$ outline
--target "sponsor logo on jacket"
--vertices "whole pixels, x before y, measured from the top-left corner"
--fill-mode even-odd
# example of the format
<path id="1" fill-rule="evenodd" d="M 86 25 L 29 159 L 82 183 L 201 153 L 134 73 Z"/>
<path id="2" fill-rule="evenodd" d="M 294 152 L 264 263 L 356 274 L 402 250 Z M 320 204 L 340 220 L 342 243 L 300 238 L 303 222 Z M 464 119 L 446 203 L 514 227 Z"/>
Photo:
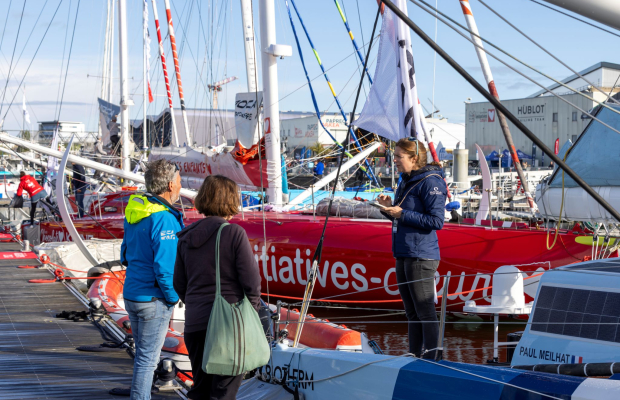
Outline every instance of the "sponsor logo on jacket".
<path id="1" fill-rule="evenodd" d="M 160 234 L 161 240 L 176 240 L 177 238 L 174 231 L 172 230 L 162 230 Z"/>
<path id="2" fill-rule="evenodd" d="M 429 194 L 433 195 L 437 195 L 444 194 L 437 188 L 439 187 L 434 187 L 433 190 L 430 191 Z"/>

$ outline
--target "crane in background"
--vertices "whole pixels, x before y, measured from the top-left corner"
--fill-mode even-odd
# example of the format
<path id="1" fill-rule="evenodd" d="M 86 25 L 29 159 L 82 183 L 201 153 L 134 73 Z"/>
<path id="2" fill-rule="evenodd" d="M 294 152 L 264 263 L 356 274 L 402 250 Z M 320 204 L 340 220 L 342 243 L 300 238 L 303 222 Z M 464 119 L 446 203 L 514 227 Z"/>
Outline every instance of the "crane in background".
<path id="1" fill-rule="evenodd" d="M 222 86 L 238 79 L 235 75 L 231 77 L 227 78 L 212 84 L 207 84 L 209 91 L 213 92 L 213 109 L 218 109 L 218 92 L 222 91 Z"/>

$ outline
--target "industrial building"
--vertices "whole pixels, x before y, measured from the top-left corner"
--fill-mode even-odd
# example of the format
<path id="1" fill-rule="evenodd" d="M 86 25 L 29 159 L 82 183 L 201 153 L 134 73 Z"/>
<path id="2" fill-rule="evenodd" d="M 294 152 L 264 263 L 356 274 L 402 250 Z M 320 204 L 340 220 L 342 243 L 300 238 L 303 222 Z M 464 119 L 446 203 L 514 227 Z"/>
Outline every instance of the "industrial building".
<path id="1" fill-rule="evenodd" d="M 64 143 L 70 140 L 71 136 L 75 135 L 76 139 L 77 140 L 82 143 L 94 143 L 96 139 L 96 133 L 86 132 L 85 126 L 82 122 L 64 121 L 39 121 L 39 130 L 32 133 L 32 140 L 38 143 L 47 145 L 51 144 L 54 135 L 54 131 L 58 128 L 59 137 L 60 141 Z"/>
<path id="2" fill-rule="evenodd" d="M 281 139 L 289 153 L 301 148 L 313 147 L 317 142 L 324 146 L 332 145 L 334 142 L 330 134 L 340 143 L 346 140 L 347 128 L 341 115 L 329 113 L 321 116 L 323 127 L 319 122 L 318 118 L 314 115 L 304 117 L 285 119 L 281 119 L 280 126 Z M 465 128 L 463 124 L 449 123 L 446 119 L 426 118 L 426 127 L 431 135 L 437 149 L 444 149 L 445 158 L 450 158 L 447 151 L 456 148 L 458 142 L 465 144 Z M 329 135 L 325 130 L 329 130 Z"/>
<path id="3" fill-rule="evenodd" d="M 223 109 L 186 109 L 189 128 L 196 146 L 215 146 L 225 143 L 234 147 L 237 137 L 235 126 L 235 111 Z M 167 108 L 158 115 L 147 116 L 147 140 L 149 146 L 160 146 L 163 140 L 163 146 L 169 145 L 172 141 L 171 135 L 170 112 Z M 178 135 L 183 143 L 185 136 L 185 128 L 181 109 L 174 109 L 174 115 Z M 142 119 L 132 120 L 132 130 L 135 144 L 142 146 Z M 300 111 L 280 111 L 280 121 L 292 118 L 297 118 L 313 115 L 313 113 Z"/>
<path id="4" fill-rule="evenodd" d="M 566 102 L 573 103 L 582 110 L 589 112 L 596 106 L 595 102 L 573 92 L 558 83 L 537 92 L 526 98 L 509 100 L 502 100 L 502 104 L 518 118 L 552 150 L 557 139 L 561 148 L 569 139 L 573 144 L 592 118 Z M 486 101 L 478 103 L 466 103 L 466 119 L 465 123 L 466 139 L 466 147 L 469 151 L 469 160 L 477 159 L 475 144 L 479 145 L 486 155 L 496 150 L 500 154 L 506 146 L 494 105 Z M 601 89 L 604 93 L 598 90 L 576 75 L 569 76 L 561 82 L 601 102 L 607 99 L 607 94 L 613 95 L 619 92 L 620 65 L 606 62 L 600 62 L 580 72 L 586 79 Z M 508 122 L 516 148 L 526 154 L 533 156 L 535 166 L 548 165 L 550 158 L 543 159 L 542 152 L 534 147 L 532 142 L 510 122 Z M 550 92 L 557 94 L 561 99 L 554 96 Z"/>

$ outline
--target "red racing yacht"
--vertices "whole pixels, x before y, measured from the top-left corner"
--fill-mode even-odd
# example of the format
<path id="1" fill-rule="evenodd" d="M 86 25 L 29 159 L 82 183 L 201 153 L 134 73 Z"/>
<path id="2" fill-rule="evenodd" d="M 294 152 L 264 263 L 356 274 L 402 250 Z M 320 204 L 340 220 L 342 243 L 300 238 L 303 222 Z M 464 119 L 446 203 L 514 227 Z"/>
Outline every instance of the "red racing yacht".
<path id="1" fill-rule="evenodd" d="M 449 275 L 448 306 L 453 305 L 453 311 L 462 311 L 463 301 L 476 300 L 480 305 L 490 298 L 493 272 L 502 265 L 515 265 L 528 276 L 537 275 L 524 290 L 531 297 L 537 291 L 538 272 L 587 259 L 591 254 L 592 246 L 578 243 L 577 238 L 585 236 L 582 231 L 560 231 L 556 245 L 547 250 L 547 230 L 530 227 L 524 223 L 495 222 L 493 227 L 445 222 L 443 230 L 438 231 L 442 259 L 436 275 L 437 295 L 443 294 L 444 276 Z M 397 287 L 391 245 L 391 226 L 388 220 L 377 220 L 330 217 L 313 300 L 362 307 L 403 308 Z M 301 300 L 311 263 L 311 259 L 321 234 L 324 218 L 298 212 L 255 212 L 240 213 L 232 221 L 245 229 L 252 244 L 261 275 L 264 293 L 291 303 Z M 111 239 L 123 237 L 123 212 L 132 191 L 123 191 L 110 194 L 91 204 L 90 217 L 74 220 L 75 227 L 84 239 Z M 41 222 L 41 240 L 45 242 L 71 240 L 62 222 Z M 187 225 L 203 217 L 194 209 L 187 206 L 192 204 L 190 198 L 183 198 Z"/>

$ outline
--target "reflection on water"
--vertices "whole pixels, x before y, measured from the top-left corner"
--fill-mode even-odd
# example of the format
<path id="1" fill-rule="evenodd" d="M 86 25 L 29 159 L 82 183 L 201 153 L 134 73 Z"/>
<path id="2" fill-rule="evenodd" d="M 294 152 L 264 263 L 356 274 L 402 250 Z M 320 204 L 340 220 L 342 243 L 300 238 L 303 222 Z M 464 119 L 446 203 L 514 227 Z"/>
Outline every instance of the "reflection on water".
<path id="1" fill-rule="evenodd" d="M 395 355 L 402 354 L 408 351 L 407 321 L 403 313 L 380 311 L 361 310 L 342 308 L 325 308 L 320 307 L 310 307 L 311 313 L 320 318 L 328 318 L 331 322 L 343 324 L 350 328 L 367 334 L 370 339 L 375 341 L 386 354 Z M 475 317 L 465 318 L 448 316 L 445 335 L 444 359 L 457 362 L 476 363 L 483 363 L 493 358 L 493 330 L 492 317 Z M 525 323 L 510 319 L 500 320 L 499 333 L 499 342 L 505 342 L 507 334 L 512 332 L 521 331 L 525 328 Z M 506 360 L 506 351 L 500 347 L 499 357 L 502 362 Z"/>

